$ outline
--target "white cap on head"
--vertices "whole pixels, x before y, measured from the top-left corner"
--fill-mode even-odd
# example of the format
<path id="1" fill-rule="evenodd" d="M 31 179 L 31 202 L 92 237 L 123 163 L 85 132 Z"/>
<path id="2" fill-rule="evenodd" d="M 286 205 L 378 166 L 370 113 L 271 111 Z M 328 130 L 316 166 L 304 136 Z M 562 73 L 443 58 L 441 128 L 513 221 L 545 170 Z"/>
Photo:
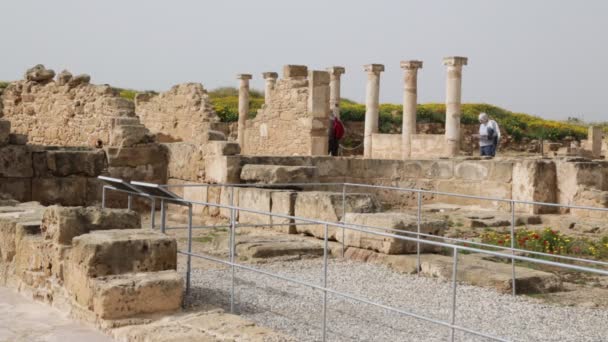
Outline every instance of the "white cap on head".
<path id="1" fill-rule="evenodd" d="M 481 112 L 479 115 L 479 121 L 486 121 L 488 120 L 488 116 L 485 112 Z"/>

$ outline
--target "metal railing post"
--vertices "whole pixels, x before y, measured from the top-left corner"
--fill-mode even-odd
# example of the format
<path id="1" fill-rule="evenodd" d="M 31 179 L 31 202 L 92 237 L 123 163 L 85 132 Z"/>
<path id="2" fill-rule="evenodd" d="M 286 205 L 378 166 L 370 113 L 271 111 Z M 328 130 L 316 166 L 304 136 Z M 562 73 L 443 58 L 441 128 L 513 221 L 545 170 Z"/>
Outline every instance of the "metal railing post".
<path id="1" fill-rule="evenodd" d="M 455 337 L 455 328 L 453 327 L 455 323 L 456 303 L 456 298 L 457 288 L 456 290 L 457 282 L 457 274 L 458 254 L 458 250 L 455 246 L 453 249 L 453 263 L 452 286 L 452 302 L 450 320 L 450 324 L 452 325 L 451 330 L 449 336 L 449 341 L 453 342 Z"/>
<path id="2" fill-rule="evenodd" d="M 342 195 L 342 224 L 345 225 L 346 223 L 346 184 L 343 184 Z M 343 226 L 341 231 L 342 237 L 342 257 L 344 257 L 345 253 L 345 229 Z"/>
<path id="3" fill-rule="evenodd" d="M 234 314 L 235 298 L 235 264 L 234 266 L 235 260 L 235 233 L 236 223 L 235 221 L 236 213 L 234 208 L 232 208 L 230 217 L 231 223 L 229 243 L 230 253 L 229 251 L 231 266 L 231 280 L 230 303 L 230 312 Z M 234 187 L 231 187 L 231 206 L 233 206 L 234 191 Z"/>
<path id="4" fill-rule="evenodd" d="M 324 262 L 323 271 L 324 271 L 323 280 L 323 286 L 324 290 L 323 293 L 323 336 L 322 341 L 326 341 L 327 327 L 327 285 L 328 263 L 328 226 L 326 223 L 324 226 L 324 254 L 323 258 Z"/>
<path id="5" fill-rule="evenodd" d="M 166 211 L 164 199 L 161 199 L 161 224 L 160 228 L 162 233 L 165 233 L 166 227 Z"/>
<path id="6" fill-rule="evenodd" d="M 512 200 L 511 203 L 511 252 L 513 256 L 515 253 L 514 246 L 515 248 L 515 204 Z M 515 265 L 515 261 L 512 257 L 511 261 L 512 267 L 512 295 L 515 296 L 516 294 L 516 284 Z"/>
<path id="7" fill-rule="evenodd" d="M 188 206 L 188 248 L 187 265 L 186 294 L 187 296 L 190 292 L 191 280 L 191 265 L 192 243 L 192 216 L 193 208 L 192 210 L 193 205 L 190 203 Z"/>
<path id="8" fill-rule="evenodd" d="M 420 239 L 421 227 L 421 213 L 422 197 L 421 192 L 417 192 L 417 238 Z M 420 245 L 420 241 L 418 239 L 416 243 L 417 259 L 417 263 L 416 261 L 417 269 L 417 275 L 420 275 L 421 261 Z"/>
<path id="9" fill-rule="evenodd" d="M 154 197 L 151 197 L 151 214 L 150 212 L 151 218 L 151 229 L 154 229 L 155 227 L 155 205 L 156 201 Z"/>
<path id="10" fill-rule="evenodd" d="M 102 193 L 101 208 L 104 209 L 105 209 L 106 195 L 106 189 L 107 189 L 105 185 L 102 188 Z"/>
<path id="11" fill-rule="evenodd" d="M 132 195 L 128 195 L 128 201 L 127 206 L 128 210 L 131 210 L 132 208 Z"/>

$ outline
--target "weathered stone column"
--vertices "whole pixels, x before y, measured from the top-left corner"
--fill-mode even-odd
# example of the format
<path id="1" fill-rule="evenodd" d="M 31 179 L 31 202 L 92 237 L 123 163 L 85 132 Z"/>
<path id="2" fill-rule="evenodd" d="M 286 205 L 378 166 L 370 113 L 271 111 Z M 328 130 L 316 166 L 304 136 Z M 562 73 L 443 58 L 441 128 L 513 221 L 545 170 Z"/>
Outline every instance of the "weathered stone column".
<path id="1" fill-rule="evenodd" d="M 370 64 L 364 66 L 364 70 L 368 72 L 368 77 L 366 89 L 366 107 L 364 133 L 364 158 L 371 158 L 372 154 L 372 134 L 378 132 L 379 108 L 379 98 L 380 74 L 384 69 L 384 65 L 378 64 Z"/>
<path id="2" fill-rule="evenodd" d="M 443 59 L 443 64 L 447 66 L 446 89 L 446 117 L 445 134 L 447 146 L 447 155 L 450 157 L 458 156 L 460 149 L 460 129 L 461 105 L 462 66 L 467 65 L 468 58 L 464 57 L 447 57 Z"/>
<path id="3" fill-rule="evenodd" d="M 340 81 L 341 75 L 345 73 L 345 68 L 340 66 L 335 66 L 327 69 L 330 75 L 330 110 L 336 117 L 340 118 L 340 97 L 341 99 L 340 90 Z"/>
<path id="4" fill-rule="evenodd" d="M 244 151 L 245 130 L 246 120 L 249 110 L 249 80 L 253 77 L 249 74 L 239 74 L 236 78 L 240 80 L 239 85 L 238 119 L 238 142 L 242 151 Z"/>
<path id="5" fill-rule="evenodd" d="M 602 145 L 603 133 L 602 128 L 598 126 L 589 126 L 588 131 L 588 136 L 587 143 L 588 141 L 588 146 L 591 150 L 593 158 L 601 158 L 601 149 Z"/>
<path id="6" fill-rule="evenodd" d="M 417 73 L 419 68 L 422 68 L 423 63 L 421 61 L 413 60 L 400 62 L 401 68 L 404 69 L 404 82 L 402 128 L 402 158 L 407 160 L 411 155 L 411 135 L 417 133 L 416 126 L 417 94 Z"/>
<path id="7" fill-rule="evenodd" d="M 308 95 L 307 110 L 310 115 L 311 124 L 310 150 L 310 155 L 327 155 L 328 151 L 328 137 L 330 105 L 330 76 L 328 72 L 312 70 L 308 72 Z"/>
<path id="8" fill-rule="evenodd" d="M 265 81 L 265 103 L 269 102 L 270 95 L 273 90 L 274 90 L 278 76 L 278 73 L 274 72 L 265 72 L 262 74 Z"/>

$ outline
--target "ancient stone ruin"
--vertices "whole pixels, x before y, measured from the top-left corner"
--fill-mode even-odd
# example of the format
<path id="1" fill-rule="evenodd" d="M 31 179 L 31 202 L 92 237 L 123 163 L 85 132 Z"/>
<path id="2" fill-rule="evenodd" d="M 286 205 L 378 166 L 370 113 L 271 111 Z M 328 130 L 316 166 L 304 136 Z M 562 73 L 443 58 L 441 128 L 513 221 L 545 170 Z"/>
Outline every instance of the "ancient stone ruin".
<path id="1" fill-rule="evenodd" d="M 158 341 L 189 340 L 297 340 L 281 331 L 273 331 L 219 309 L 188 308 L 184 276 L 184 244 L 195 242 L 203 252 L 226 258 L 226 246 L 233 242 L 236 249 L 228 256 L 244 262 L 269 264 L 324 256 L 383 266 L 398 273 L 415 273 L 447 280 L 452 279 L 451 259 L 440 247 L 336 227 L 313 224 L 296 220 L 302 218 L 386 229 L 400 236 L 424 233 L 422 240 L 479 237 L 479 229 L 499 230 L 511 224 L 536 230 L 549 226 L 581 236 L 608 231 L 604 224 L 608 211 L 567 208 L 542 203 L 608 208 L 608 162 L 602 158 L 605 152 L 603 134 L 599 127 L 590 127 L 588 139 L 579 146 L 544 145 L 544 157 L 513 156 L 483 159 L 463 154 L 466 133 L 460 123 L 463 66 L 468 65 L 467 57 L 447 57 L 442 62 L 447 68 L 445 134 L 426 134 L 417 128 L 416 116 L 418 71 L 424 64 L 416 59 L 400 62 L 404 73 L 402 134 L 381 134 L 378 129 L 381 64 L 364 65 L 367 76 L 365 125 L 361 128 L 363 155 L 348 157 L 328 157 L 328 133 L 330 113 L 340 117 L 340 82 L 345 69 L 336 65 L 324 71 L 310 70 L 304 65 L 285 65 L 280 78 L 277 72 L 265 72 L 265 102 L 254 118 L 249 117 L 249 81 L 255 75 L 239 74 L 239 125 L 222 124 L 205 89 L 200 83 L 179 84 L 164 93 L 145 92 L 136 95 L 134 101 L 123 98 L 110 85 L 93 85 L 89 75 L 73 75 L 65 70 L 58 74 L 40 64 L 26 71 L 24 79 L 12 82 L 0 95 L 0 285 L 12 287 L 70 313 L 74 317 L 102 328 L 119 340 L 145 341 L 155 335 Z M 564 291 L 567 281 L 555 273 L 502 263 L 476 255 L 463 255 L 464 271 L 458 273 L 459 281 L 509 294 L 517 284 L 517 294 L 550 294 Z M 129 210 L 125 194 L 108 190 L 102 209 L 102 184 L 98 175 L 164 185 L 185 201 L 193 201 L 194 222 L 215 229 L 186 236 L 183 231 L 149 229 L 150 221 L 159 220 L 160 203 L 138 195 Z M 187 211 L 174 200 L 163 213 L 171 224 L 184 224 Z M 202 274 L 213 274 L 217 269 L 202 262 L 195 265 Z M 234 241 L 227 231 L 237 225 L 244 232 Z M 258 211 L 233 210 L 233 206 Z"/>

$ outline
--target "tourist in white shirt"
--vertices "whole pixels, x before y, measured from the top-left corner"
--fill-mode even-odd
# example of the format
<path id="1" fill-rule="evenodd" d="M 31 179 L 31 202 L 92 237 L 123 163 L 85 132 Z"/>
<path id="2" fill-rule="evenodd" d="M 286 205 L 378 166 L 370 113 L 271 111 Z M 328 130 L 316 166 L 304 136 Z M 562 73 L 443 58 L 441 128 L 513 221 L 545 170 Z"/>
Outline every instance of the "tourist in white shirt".
<path id="1" fill-rule="evenodd" d="M 479 114 L 479 120 L 480 124 L 479 131 L 480 156 L 495 156 L 498 145 L 500 138 L 500 130 L 498 125 L 495 120 L 490 120 L 487 114 L 483 112 Z"/>

